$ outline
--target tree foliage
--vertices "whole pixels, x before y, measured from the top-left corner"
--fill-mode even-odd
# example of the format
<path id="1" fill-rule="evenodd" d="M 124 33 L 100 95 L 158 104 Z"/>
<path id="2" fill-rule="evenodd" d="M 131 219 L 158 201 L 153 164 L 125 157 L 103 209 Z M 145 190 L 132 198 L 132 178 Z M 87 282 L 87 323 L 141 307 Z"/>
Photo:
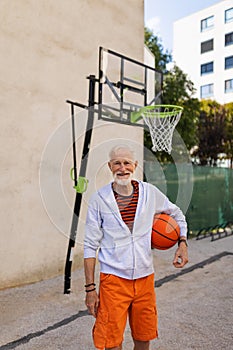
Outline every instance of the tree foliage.
<path id="1" fill-rule="evenodd" d="M 205 165 L 216 166 L 219 154 L 224 153 L 225 149 L 226 131 L 226 111 L 224 107 L 219 104 L 215 101 L 209 100 L 205 100 L 201 102 L 201 107 L 199 120 L 198 125 L 198 147 L 194 155 L 198 156 L 201 165 Z"/>
<path id="2" fill-rule="evenodd" d="M 175 65 L 172 70 L 168 71 L 164 78 L 163 93 L 163 103 L 166 104 L 177 105 L 183 107 L 182 116 L 176 128 L 180 134 L 188 150 L 195 146 L 197 142 L 197 123 L 199 115 L 200 104 L 199 100 L 193 97 L 195 90 L 194 85 L 191 80 L 189 80 L 187 76 L 179 67 Z"/>
<path id="3" fill-rule="evenodd" d="M 162 102 L 163 104 L 178 105 L 184 107 L 182 116 L 176 128 L 180 134 L 188 150 L 190 150 L 197 142 L 197 137 L 196 133 L 197 129 L 197 122 L 199 107 L 199 101 L 193 97 L 195 90 L 192 81 L 188 79 L 187 75 L 176 65 L 169 71 L 167 71 L 166 66 L 171 60 L 171 56 L 167 51 L 164 53 L 162 44 L 159 40 L 153 33 L 153 32 L 145 28 L 145 43 L 148 47 L 155 57 L 155 67 L 164 73 L 163 83 L 163 89 Z M 166 152 L 157 152 L 156 155 L 159 160 L 163 162 L 173 161 L 172 159 Z M 145 131 L 144 142 L 147 147 L 151 148 L 152 144 L 149 133 Z"/>
<path id="4" fill-rule="evenodd" d="M 172 57 L 170 53 L 168 51 L 164 52 L 164 49 L 160 39 L 156 36 L 153 33 L 150 29 L 146 28 L 144 30 L 144 40 L 145 44 L 149 49 L 151 51 L 155 58 L 155 68 L 161 72 L 165 72 L 166 70 L 166 65 L 171 61 Z"/>

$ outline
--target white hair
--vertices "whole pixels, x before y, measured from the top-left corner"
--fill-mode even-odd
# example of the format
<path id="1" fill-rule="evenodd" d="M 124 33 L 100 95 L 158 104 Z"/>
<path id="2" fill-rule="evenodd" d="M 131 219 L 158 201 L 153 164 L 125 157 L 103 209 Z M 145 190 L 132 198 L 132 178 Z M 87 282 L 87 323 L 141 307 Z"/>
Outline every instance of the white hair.
<path id="1" fill-rule="evenodd" d="M 127 145 L 125 144 L 120 144 L 115 146 L 110 150 L 109 154 L 109 158 L 110 160 L 113 159 L 115 154 L 120 150 L 125 150 L 131 154 L 132 156 L 132 160 L 135 160 L 135 154 L 134 150 Z"/>

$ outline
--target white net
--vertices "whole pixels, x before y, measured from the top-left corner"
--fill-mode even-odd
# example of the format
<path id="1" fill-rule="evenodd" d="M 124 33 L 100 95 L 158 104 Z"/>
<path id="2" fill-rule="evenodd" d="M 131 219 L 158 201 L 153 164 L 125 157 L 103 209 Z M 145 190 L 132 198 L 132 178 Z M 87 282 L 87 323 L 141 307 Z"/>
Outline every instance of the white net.
<path id="1" fill-rule="evenodd" d="M 155 106 L 148 106 L 142 109 L 141 111 L 143 119 L 149 128 L 153 146 L 152 149 L 154 151 L 161 151 L 163 150 L 170 154 L 172 150 L 172 138 L 174 130 L 181 116 L 183 108 L 179 106 L 167 105 L 157 105 Z"/>

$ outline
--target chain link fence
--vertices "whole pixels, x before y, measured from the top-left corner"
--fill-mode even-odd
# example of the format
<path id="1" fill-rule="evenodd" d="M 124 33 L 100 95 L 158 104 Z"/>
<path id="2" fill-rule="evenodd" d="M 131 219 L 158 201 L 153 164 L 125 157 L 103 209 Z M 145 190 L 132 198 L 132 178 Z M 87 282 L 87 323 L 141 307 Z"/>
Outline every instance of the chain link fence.
<path id="1" fill-rule="evenodd" d="M 218 225 L 223 225 L 229 222 L 233 222 L 233 170 L 227 168 L 192 166 L 192 175 L 185 165 L 182 172 L 182 164 L 172 164 L 160 165 L 152 161 L 145 161 L 144 166 L 144 170 L 146 181 L 153 183 L 168 196 L 170 200 L 178 205 L 185 213 L 189 228 L 189 235 L 195 235 L 202 229 Z M 190 202 L 187 207 L 186 194 L 188 186 L 192 186 L 192 194 Z M 182 191 L 183 187 L 183 194 L 178 196 Z M 178 173 L 179 166 L 179 175 Z"/>

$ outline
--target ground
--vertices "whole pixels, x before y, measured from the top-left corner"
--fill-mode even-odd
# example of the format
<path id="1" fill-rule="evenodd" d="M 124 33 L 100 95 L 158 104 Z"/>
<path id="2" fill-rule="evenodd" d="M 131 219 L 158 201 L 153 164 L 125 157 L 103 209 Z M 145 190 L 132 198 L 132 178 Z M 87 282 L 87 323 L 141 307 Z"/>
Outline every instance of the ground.
<path id="1" fill-rule="evenodd" d="M 159 338 L 151 342 L 151 350 L 216 350 L 228 350 L 233 349 L 233 335 L 232 331 L 233 313 L 233 235 L 211 242 L 210 238 L 199 240 L 193 239 L 189 241 L 189 257 L 190 261 L 182 271 L 171 266 L 175 248 L 165 251 L 153 250 L 154 262 L 156 273 L 156 289 L 159 318 Z M 0 350 L 16 349 L 21 350 L 95 350 L 92 344 L 91 331 L 94 320 L 87 312 L 84 301 L 85 300 L 83 268 L 72 274 L 72 293 L 68 295 L 63 295 L 63 276 L 34 284 L 0 291 L 1 307 L 0 334 Z M 127 326 L 125 334 L 124 350 L 133 350 L 129 326 Z"/>

